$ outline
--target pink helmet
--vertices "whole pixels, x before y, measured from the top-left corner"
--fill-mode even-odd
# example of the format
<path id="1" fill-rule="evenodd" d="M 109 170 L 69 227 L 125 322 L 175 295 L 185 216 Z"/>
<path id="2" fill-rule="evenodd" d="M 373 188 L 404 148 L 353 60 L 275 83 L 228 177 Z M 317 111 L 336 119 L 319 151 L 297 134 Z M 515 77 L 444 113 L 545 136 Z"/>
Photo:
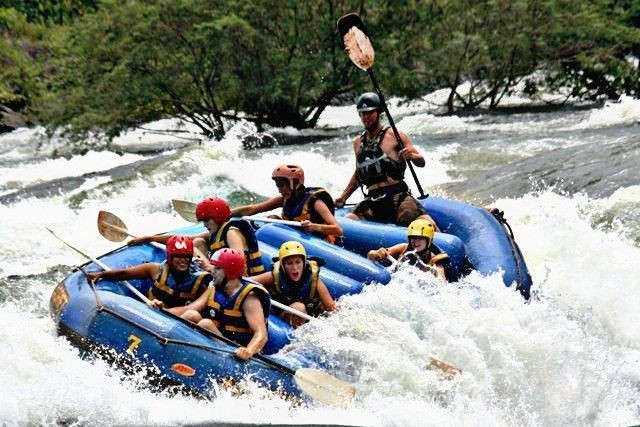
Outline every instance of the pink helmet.
<path id="1" fill-rule="evenodd" d="M 224 199 L 217 197 L 212 197 L 202 200 L 196 207 L 196 217 L 198 221 L 204 221 L 212 218 L 216 224 L 220 225 L 231 216 L 231 211 L 228 204 Z"/>
<path id="2" fill-rule="evenodd" d="M 167 240 L 166 247 L 166 251 L 167 261 L 170 265 L 173 256 L 185 256 L 192 257 L 194 252 L 194 247 L 193 243 L 191 239 L 185 236 L 173 235 Z"/>
<path id="3" fill-rule="evenodd" d="M 210 259 L 211 264 L 219 267 L 223 269 L 227 280 L 233 280 L 242 277 L 245 272 L 246 261 L 244 256 L 245 255 L 234 249 L 224 248 L 215 252 Z"/>
<path id="4" fill-rule="evenodd" d="M 300 185 L 304 185 L 304 173 L 303 169 L 299 166 L 295 165 L 289 165 L 283 164 L 275 168 L 272 173 L 272 179 L 283 178 L 287 179 L 291 190 L 295 190 Z"/>

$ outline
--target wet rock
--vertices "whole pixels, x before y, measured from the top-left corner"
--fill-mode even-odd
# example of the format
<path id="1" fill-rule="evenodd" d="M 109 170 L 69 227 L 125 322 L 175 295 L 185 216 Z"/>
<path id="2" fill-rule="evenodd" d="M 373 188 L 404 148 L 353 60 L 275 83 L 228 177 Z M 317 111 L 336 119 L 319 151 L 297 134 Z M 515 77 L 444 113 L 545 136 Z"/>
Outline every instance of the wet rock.
<path id="1" fill-rule="evenodd" d="M 45 182 L 31 185 L 13 192 L 0 196 L 0 203 L 7 204 L 12 203 L 26 197 L 44 198 L 64 193 L 69 193 L 79 188 L 89 179 L 100 177 L 108 177 L 110 182 L 128 179 L 135 176 L 141 171 L 150 168 L 160 167 L 163 164 L 172 160 L 175 155 L 162 155 L 115 167 L 108 170 L 88 173 L 78 176 L 60 178 Z"/>
<path id="2" fill-rule="evenodd" d="M 243 137 L 242 143 L 244 150 L 252 150 L 262 148 L 267 148 L 275 146 L 278 142 L 275 137 L 269 134 L 265 133 L 253 133 Z"/>
<path id="3" fill-rule="evenodd" d="M 0 105 L 0 133 L 10 132 L 14 130 L 19 127 L 24 127 L 32 124 L 25 115 L 18 113 L 14 111 L 10 108 L 4 105 Z"/>

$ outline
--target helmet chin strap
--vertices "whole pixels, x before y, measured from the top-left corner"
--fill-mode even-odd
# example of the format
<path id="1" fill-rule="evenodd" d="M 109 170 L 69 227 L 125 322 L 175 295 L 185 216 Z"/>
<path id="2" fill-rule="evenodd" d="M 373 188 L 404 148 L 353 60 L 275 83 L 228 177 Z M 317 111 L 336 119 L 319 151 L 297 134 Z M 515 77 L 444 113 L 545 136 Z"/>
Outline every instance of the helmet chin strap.
<path id="1" fill-rule="evenodd" d="M 414 249 L 412 252 L 416 253 L 415 254 L 420 256 L 427 255 L 429 252 L 431 241 L 430 243 L 429 239 L 424 239 L 426 240 L 424 249 L 418 250 Z"/>

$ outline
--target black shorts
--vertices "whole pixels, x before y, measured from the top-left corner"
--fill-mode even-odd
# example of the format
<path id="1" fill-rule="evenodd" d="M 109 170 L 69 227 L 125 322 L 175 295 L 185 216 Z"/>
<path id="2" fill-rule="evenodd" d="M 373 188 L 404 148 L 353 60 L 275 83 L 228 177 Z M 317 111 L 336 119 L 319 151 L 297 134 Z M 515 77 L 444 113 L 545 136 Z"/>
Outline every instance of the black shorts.
<path id="1" fill-rule="evenodd" d="M 355 206 L 351 212 L 366 220 L 383 223 L 392 223 L 403 226 L 407 226 L 414 220 L 427 213 L 422 206 L 411 194 L 405 182 L 400 183 L 370 191 L 367 198 Z"/>

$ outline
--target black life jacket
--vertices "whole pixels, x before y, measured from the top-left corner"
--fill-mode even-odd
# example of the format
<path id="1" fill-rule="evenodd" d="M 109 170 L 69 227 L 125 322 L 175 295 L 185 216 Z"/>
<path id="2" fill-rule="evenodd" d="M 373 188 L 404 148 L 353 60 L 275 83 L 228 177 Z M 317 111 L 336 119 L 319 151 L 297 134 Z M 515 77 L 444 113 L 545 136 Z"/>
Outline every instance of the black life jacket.
<path id="1" fill-rule="evenodd" d="M 406 167 L 406 162 L 393 160 L 382 151 L 380 144 L 390 126 L 385 126 L 380 131 L 375 139 L 370 141 L 368 139 L 366 130 L 362 133 L 360 141 L 361 142 L 360 149 L 356 156 L 356 174 L 360 184 L 368 186 L 382 182 L 386 182 L 388 177 L 398 181 L 403 180 Z"/>

